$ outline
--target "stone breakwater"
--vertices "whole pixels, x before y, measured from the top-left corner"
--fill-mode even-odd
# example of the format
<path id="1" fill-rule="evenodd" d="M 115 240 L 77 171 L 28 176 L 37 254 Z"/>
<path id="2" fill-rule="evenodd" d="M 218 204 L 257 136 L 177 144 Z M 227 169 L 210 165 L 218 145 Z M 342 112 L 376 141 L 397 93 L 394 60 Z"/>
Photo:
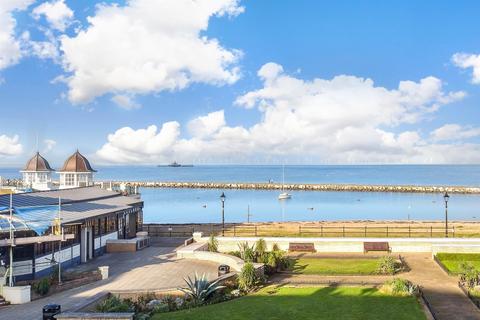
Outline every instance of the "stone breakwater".
<path id="1" fill-rule="evenodd" d="M 126 184 L 134 187 L 155 188 L 183 188 L 216 189 L 236 189 L 259 190 L 281 190 L 282 188 L 293 191 L 334 191 L 357 192 L 388 192 L 411 193 L 443 193 L 480 194 L 480 187 L 448 186 L 427 186 L 405 185 L 365 185 L 343 184 L 284 184 L 286 185 L 271 183 L 239 183 L 217 182 L 148 182 L 123 181 L 115 181 L 114 185 Z"/>

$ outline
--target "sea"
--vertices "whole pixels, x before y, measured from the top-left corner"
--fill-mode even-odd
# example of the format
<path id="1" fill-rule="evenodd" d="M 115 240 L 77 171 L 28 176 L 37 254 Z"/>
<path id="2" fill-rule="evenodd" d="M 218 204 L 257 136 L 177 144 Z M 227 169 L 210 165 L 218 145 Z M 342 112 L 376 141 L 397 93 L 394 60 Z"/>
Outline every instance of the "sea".
<path id="1" fill-rule="evenodd" d="M 444 220 L 445 206 L 442 194 L 349 192 L 291 191 L 292 199 L 278 201 L 278 191 L 245 190 L 142 188 L 140 191 L 145 204 L 144 211 L 144 221 L 151 223 L 213 223 L 221 221 L 221 205 L 220 196 L 223 191 L 226 195 L 225 208 L 225 218 L 227 222 L 311 221 L 352 220 Z M 469 186 L 480 187 L 480 165 L 288 165 L 284 166 L 274 165 L 200 165 L 191 167 L 123 166 L 111 166 L 95 167 L 98 171 L 95 176 L 97 180 L 148 181 L 255 182 L 282 182 L 284 173 L 286 183 L 321 183 L 401 185 Z M 480 221 L 480 195 L 470 195 L 452 194 L 448 206 L 449 219 L 456 220 Z M 16 178 L 20 176 L 17 168 L 0 168 L 0 176 L 8 178 Z"/>

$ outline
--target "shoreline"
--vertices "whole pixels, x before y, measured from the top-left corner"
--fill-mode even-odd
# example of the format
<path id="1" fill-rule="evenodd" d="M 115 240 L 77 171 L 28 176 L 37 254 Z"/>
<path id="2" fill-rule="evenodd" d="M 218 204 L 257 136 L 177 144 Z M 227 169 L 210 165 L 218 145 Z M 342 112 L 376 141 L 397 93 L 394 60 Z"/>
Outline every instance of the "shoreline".
<path id="1" fill-rule="evenodd" d="M 348 184 L 309 184 L 289 183 L 284 185 L 276 183 L 249 183 L 243 182 L 239 183 L 223 182 L 173 182 L 151 181 L 112 181 L 111 184 L 117 186 L 123 184 L 135 187 L 148 188 L 163 188 L 196 189 L 229 189 L 252 190 L 280 190 L 284 189 L 290 191 L 321 191 L 352 192 L 378 192 L 389 193 L 393 192 L 400 193 L 446 193 L 444 192 L 459 194 L 480 194 L 480 187 L 454 186 L 432 186 L 410 185 L 370 185 Z M 109 181 L 97 182 L 98 184 L 106 184 L 110 183 Z"/>

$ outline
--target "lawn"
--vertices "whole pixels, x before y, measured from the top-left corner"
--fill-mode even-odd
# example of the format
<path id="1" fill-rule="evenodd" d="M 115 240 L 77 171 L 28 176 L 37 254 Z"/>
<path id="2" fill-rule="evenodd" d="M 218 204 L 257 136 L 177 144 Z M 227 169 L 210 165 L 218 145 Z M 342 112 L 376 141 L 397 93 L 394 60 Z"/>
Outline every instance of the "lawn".
<path id="1" fill-rule="evenodd" d="M 153 316 L 152 320 L 184 320 L 188 319 L 203 320 L 242 320 L 246 319 L 255 320 L 267 320 L 290 319 L 300 320 L 315 319 L 329 320 L 346 319 L 353 320 L 358 319 L 381 320 L 385 319 L 394 320 L 407 320 L 426 319 L 424 312 L 415 297 L 395 297 L 384 294 L 373 288 L 363 287 L 350 287 L 296 288 L 284 287 L 277 289 L 273 287 L 267 287 L 254 294 L 226 302 L 193 309 L 169 313 L 157 314 Z"/>
<path id="2" fill-rule="evenodd" d="M 480 254 L 456 253 L 438 253 L 436 256 L 439 261 L 443 264 L 448 271 L 454 274 L 458 274 L 460 271 L 460 264 L 463 262 L 468 262 L 472 264 L 477 270 L 480 270 Z"/>
<path id="3" fill-rule="evenodd" d="M 301 274 L 310 275 L 365 275 L 374 274 L 377 268 L 380 259 L 372 258 L 302 258 L 293 259 L 295 262 L 291 271 Z"/>

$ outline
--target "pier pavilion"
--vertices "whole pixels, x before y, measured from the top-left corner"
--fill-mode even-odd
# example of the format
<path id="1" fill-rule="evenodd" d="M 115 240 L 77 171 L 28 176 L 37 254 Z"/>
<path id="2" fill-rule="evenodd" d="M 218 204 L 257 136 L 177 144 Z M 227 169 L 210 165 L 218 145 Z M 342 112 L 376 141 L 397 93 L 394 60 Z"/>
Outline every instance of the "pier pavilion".
<path id="1" fill-rule="evenodd" d="M 143 203 L 139 196 L 125 196 L 117 192 L 104 190 L 97 187 L 81 187 L 66 189 L 25 193 L 19 193 L 11 195 L 0 195 L 0 265 L 8 266 L 10 259 L 9 254 L 11 246 L 13 251 L 13 275 L 15 280 L 32 279 L 50 274 L 59 261 L 65 267 L 85 262 L 105 252 L 107 239 L 130 239 L 136 237 L 137 231 L 141 230 L 143 217 L 142 213 Z M 15 240 L 9 236 L 12 230 Z M 12 219 L 9 218 L 12 210 Z"/>

